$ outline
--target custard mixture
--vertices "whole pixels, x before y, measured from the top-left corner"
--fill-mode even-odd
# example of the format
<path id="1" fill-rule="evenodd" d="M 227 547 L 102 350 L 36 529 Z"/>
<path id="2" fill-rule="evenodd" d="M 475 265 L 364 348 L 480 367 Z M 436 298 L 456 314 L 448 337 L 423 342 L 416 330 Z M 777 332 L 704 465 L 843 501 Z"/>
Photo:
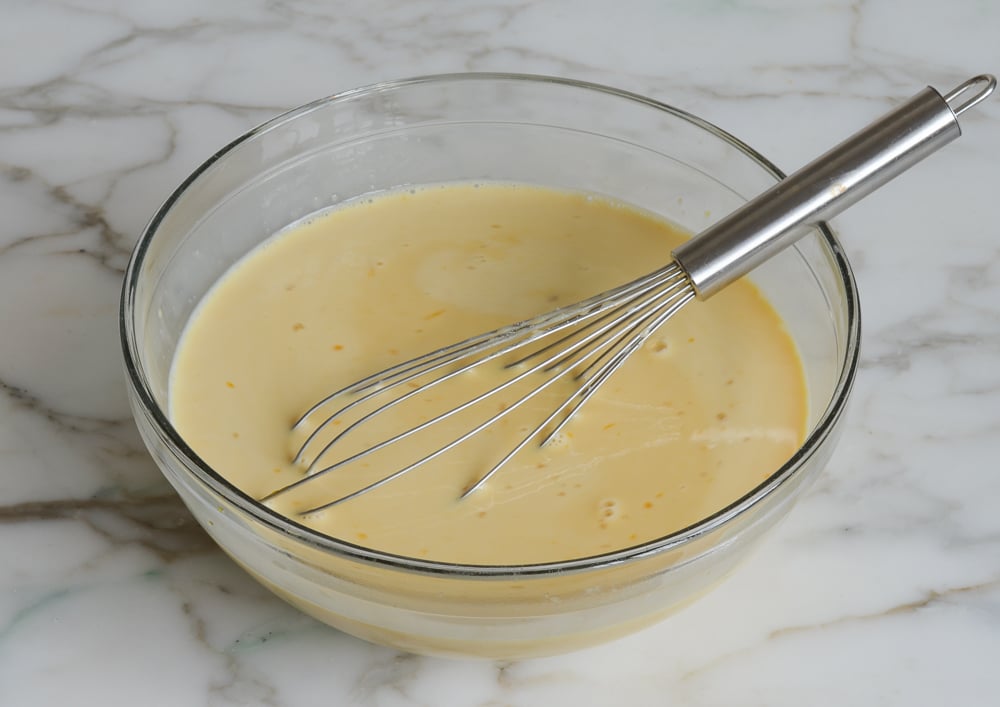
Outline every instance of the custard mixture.
<path id="1" fill-rule="evenodd" d="M 178 431 L 207 464 L 258 499 L 306 475 L 311 458 L 293 464 L 292 457 L 306 435 L 335 408 L 321 410 L 293 432 L 292 424 L 318 400 L 360 378 L 445 345 L 582 299 L 661 267 L 688 234 L 646 212 L 600 197 L 525 185 L 451 184 L 399 191 L 364 199 L 314 216 L 279 233 L 241 260 L 215 285 L 192 315 L 173 362 L 169 414 Z M 487 412 L 467 413 L 341 467 L 268 502 L 272 507 L 336 539 L 392 553 L 438 561 L 488 565 L 520 565 L 597 555 L 650 541 L 692 524 L 730 504 L 774 472 L 799 446 L 805 434 L 807 391 L 796 349 L 776 312 L 745 278 L 706 302 L 692 301 L 643 345 L 548 445 L 529 444 L 478 491 L 459 501 L 458 497 L 573 389 L 568 378 L 471 440 L 381 487 L 315 514 L 299 514 L 386 476 L 510 404 L 519 394 L 489 400 Z M 508 378 L 500 363 L 475 370 L 475 380 L 429 390 L 345 435 L 310 470 L 324 468 L 469 397 L 470 392 Z M 319 438 L 325 443 L 354 420 L 336 417 Z"/>

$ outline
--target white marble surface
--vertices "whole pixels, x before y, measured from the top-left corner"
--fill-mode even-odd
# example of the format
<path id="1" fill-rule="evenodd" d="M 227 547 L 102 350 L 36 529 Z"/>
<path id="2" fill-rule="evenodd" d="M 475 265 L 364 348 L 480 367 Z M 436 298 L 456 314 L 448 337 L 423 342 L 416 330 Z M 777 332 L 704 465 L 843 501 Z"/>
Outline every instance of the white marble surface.
<path id="1" fill-rule="evenodd" d="M 153 209 L 211 151 L 275 112 L 332 92 L 376 80 L 443 71 L 496 70 L 559 74 L 635 89 L 702 115 L 746 139 L 784 168 L 792 168 L 927 83 L 946 89 L 974 73 L 1000 70 L 1000 5 L 986 0 L 812 0 L 759 0 L 571 2 L 317 1 L 0 0 L 0 706 L 47 705 L 484 705 L 998 705 L 1000 698 L 1000 234 L 996 218 L 1000 163 L 1000 99 L 967 116 L 964 138 L 838 221 L 862 287 L 866 327 L 863 365 L 842 443 L 826 474 L 747 565 L 707 598 L 656 627 L 616 643 L 561 657 L 516 663 L 456 662 L 403 655 L 347 637 L 307 619 L 268 595 L 220 553 L 189 517 L 141 448 L 125 403 L 116 320 L 120 278 L 130 248 Z"/>

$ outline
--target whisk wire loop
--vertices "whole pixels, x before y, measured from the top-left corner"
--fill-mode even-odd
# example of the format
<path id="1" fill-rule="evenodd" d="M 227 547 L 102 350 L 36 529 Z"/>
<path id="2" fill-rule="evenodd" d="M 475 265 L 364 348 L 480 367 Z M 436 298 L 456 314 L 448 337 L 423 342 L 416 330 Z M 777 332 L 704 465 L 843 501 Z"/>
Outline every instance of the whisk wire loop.
<path id="1" fill-rule="evenodd" d="M 478 336 L 458 344 L 400 364 L 393 375 L 384 375 L 348 387 L 324 399 L 330 405 L 339 397 L 361 393 L 361 397 L 339 407 L 316 427 L 318 431 L 360 404 L 385 396 L 389 399 L 351 422 L 310 459 L 306 476 L 269 494 L 263 500 L 269 500 L 399 442 L 475 406 L 531 376 L 543 376 L 543 380 L 511 404 L 439 448 L 400 469 L 345 496 L 302 512 L 307 514 L 324 510 L 388 483 L 438 457 L 507 416 L 558 381 L 570 375 L 580 384 L 576 393 L 565 400 L 504 457 L 462 494 L 463 498 L 479 488 L 565 410 L 573 404 L 571 415 L 656 327 L 649 323 L 667 308 L 671 313 L 695 296 L 681 268 L 674 263 L 587 302 L 590 307 L 582 314 L 577 307 L 565 308 L 541 316 L 546 325 L 540 329 L 529 323 L 526 335 L 523 322 L 498 331 L 503 333 L 522 332 L 522 336 Z M 319 460 L 326 457 L 344 437 L 393 407 L 440 384 L 567 329 L 571 331 L 503 367 L 511 375 L 501 383 L 425 421 L 318 470 L 313 470 Z M 453 370 L 394 396 L 401 388 L 440 369 L 442 356 L 450 363 L 462 362 Z M 296 455 L 297 460 L 306 456 L 306 449 L 318 436 L 314 429 Z M 539 442 L 543 445 L 552 440 L 555 430 Z M 319 404 L 312 409 L 313 415 L 323 407 Z M 558 430 L 566 424 L 568 417 L 559 423 Z"/>

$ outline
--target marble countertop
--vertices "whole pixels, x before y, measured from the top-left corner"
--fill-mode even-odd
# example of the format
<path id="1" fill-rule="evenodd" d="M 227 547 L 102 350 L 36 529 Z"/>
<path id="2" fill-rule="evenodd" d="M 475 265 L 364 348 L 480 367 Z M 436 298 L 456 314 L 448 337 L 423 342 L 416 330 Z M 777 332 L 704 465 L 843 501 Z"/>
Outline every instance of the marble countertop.
<path id="1" fill-rule="evenodd" d="M 487 70 L 556 74 L 633 89 L 701 115 L 746 140 L 788 170 L 927 84 L 946 89 L 981 71 L 1000 72 L 1000 5 L 986 1 L 696 0 L 593 2 L 298 1 L 6 0 L 0 17 L 0 705 L 268 705 L 272 706 L 549 705 L 1000 705 L 1000 235 L 996 215 L 1000 165 L 1000 98 L 966 115 L 964 138 L 837 221 L 862 289 L 865 318 L 863 363 L 840 447 L 821 480 L 748 562 L 712 594 L 653 628 L 614 643 L 561 657 L 512 663 L 451 661 L 400 654 L 329 630 L 272 597 L 225 557 L 190 518 L 141 446 L 126 405 L 117 329 L 118 289 L 131 246 L 154 209 L 201 160 L 251 126 L 297 104 L 363 83 L 424 73 Z"/>

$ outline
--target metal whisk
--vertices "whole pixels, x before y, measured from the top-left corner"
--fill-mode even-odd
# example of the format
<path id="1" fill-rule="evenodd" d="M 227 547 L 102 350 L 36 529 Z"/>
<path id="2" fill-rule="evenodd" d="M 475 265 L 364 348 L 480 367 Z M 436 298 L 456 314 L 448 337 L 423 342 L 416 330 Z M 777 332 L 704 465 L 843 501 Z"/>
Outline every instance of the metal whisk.
<path id="1" fill-rule="evenodd" d="M 598 389 L 653 332 L 693 298 L 706 299 L 804 235 L 815 225 L 836 215 L 961 134 L 957 116 L 984 100 L 996 88 L 996 78 L 983 74 L 970 79 L 943 96 L 929 87 L 673 251 L 673 262 L 641 278 L 572 305 L 450 345 L 369 376 L 322 399 L 301 417 L 293 429 L 297 431 L 319 414 L 322 418 L 298 449 L 293 461 L 306 467 L 306 476 L 265 496 L 266 501 L 432 428 L 506 391 L 520 397 L 419 458 L 365 486 L 302 512 L 306 514 L 321 511 L 387 484 L 438 457 L 489 428 L 559 381 L 572 381 L 573 389 L 504 455 L 462 493 L 461 499 L 477 491 L 527 445 L 549 443 Z M 492 361 L 506 373 L 503 382 L 417 424 L 337 459 L 334 453 L 346 440 L 393 408 L 448 381 L 465 378 Z M 339 431 L 331 437 L 329 427 L 336 421 Z"/>

